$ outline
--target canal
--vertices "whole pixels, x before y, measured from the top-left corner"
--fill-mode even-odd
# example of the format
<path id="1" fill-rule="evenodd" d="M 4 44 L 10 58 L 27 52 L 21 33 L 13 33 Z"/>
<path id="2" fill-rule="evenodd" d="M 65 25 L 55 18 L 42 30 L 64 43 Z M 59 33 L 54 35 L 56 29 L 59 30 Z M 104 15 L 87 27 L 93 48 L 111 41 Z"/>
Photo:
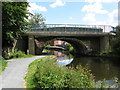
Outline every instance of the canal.
<path id="1" fill-rule="evenodd" d="M 89 69 L 93 75 L 96 82 L 106 80 L 106 83 L 110 85 L 114 84 L 114 83 L 116 80 L 118 84 L 118 81 L 120 84 L 120 62 L 118 58 L 111 58 L 95 57 L 89 57 L 77 56 L 73 56 L 70 54 L 63 51 L 59 52 L 61 51 L 52 51 L 49 53 L 57 56 L 57 61 L 59 65 L 66 66 L 71 66 L 75 68 L 79 65 L 83 66 L 85 68 Z"/>

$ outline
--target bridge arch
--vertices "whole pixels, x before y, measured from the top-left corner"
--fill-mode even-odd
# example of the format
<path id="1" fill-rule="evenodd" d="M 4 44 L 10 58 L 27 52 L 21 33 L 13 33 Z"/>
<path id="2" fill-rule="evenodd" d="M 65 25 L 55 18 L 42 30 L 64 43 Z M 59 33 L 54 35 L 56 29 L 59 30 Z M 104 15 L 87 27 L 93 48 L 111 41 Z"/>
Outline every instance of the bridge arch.
<path id="1" fill-rule="evenodd" d="M 71 44 L 74 48 L 74 52 L 77 54 L 86 54 L 88 49 L 87 48 L 85 44 L 80 40 L 75 38 L 65 38 L 61 37 L 63 38 L 55 37 L 53 38 L 46 38 L 42 39 L 38 38 L 35 39 L 35 54 L 41 54 L 45 46 L 56 40 L 60 40 L 65 41 Z"/>
<path id="2" fill-rule="evenodd" d="M 76 25 L 72 24 L 68 25 L 60 24 L 53 25 L 49 24 L 51 25 L 46 25 L 46 27 L 37 26 L 30 28 L 33 30 L 27 32 L 21 36 L 27 38 L 19 38 L 15 43 L 14 48 L 18 49 L 19 50 L 23 51 L 30 54 L 38 54 L 35 52 L 39 52 L 41 51 L 37 51 L 41 48 L 46 44 L 46 41 L 53 40 L 51 39 L 62 37 L 61 40 L 67 41 L 67 42 L 71 43 L 74 48 L 75 46 L 76 52 L 77 52 L 81 54 L 86 54 L 87 52 L 86 45 L 87 47 L 87 48 L 93 52 L 98 52 L 102 51 L 109 50 L 110 46 L 110 36 L 109 32 L 106 32 L 106 30 L 111 30 L 111 26 L 99 25 L 98 26 L 94 25 Z M 80 40 L 80 42 L 76 42 L 79 40 Z M 73 41 L 72 38 L 75 38 Z M 65 39 L 68 38 L 70 39 Z M 75 40 L 76 39 L 78 40 Z"/>

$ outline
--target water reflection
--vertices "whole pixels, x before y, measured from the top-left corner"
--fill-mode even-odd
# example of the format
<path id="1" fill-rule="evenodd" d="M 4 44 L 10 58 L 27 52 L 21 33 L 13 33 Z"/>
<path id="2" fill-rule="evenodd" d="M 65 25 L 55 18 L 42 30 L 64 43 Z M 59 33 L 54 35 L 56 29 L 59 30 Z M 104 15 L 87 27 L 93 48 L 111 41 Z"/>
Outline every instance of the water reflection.
<path id="1" fill-rule="evenodd" d="M 82 66 L 87 68 L 91 70 L 91 73 L 95 76 L 95 80 L 104 80 L 102 79 L 110 80 L 114 78 L 115 77 L 117 77 L 120 81 L 120 64 L 119 59 L 109 58 L 103 58 L 89 57 L 80 57 L 78 58 L 74 57 L 74 59 L 68 66 L 72 65 L 72 66 L 76 67 L 78 65 L 82 65 Z"/>
<path id="2" fill-rule="evenodd" d="M 73 58 L 68 57 L 67 52 L 63 51 L 64 52 L 54 51 L 53 50 L 53 54 L 57 56 L 57 60 L 58 64 L 64 66 L 62 65 L 67 65 L 71 63 L 73 60 Z"/>

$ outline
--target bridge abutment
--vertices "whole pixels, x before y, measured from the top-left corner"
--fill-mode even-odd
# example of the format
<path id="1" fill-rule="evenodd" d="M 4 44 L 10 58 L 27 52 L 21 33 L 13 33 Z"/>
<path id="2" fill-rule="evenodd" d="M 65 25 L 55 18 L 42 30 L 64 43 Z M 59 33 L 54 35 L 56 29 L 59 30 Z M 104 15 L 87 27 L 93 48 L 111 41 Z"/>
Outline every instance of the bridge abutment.
<path id="1" fill-rule="evenodd" d="M 28 38 L 28 44 L 29 54 L 35 55 L 35 43 L 34 36 L 33 35 L 29 35 Z"/>
<path id="2" fill-rule="evenodd" d="M 109 35 L 105 36 L 100 38 L 100 51 L 105 51 L 110 49 L 110 42 Z"/>

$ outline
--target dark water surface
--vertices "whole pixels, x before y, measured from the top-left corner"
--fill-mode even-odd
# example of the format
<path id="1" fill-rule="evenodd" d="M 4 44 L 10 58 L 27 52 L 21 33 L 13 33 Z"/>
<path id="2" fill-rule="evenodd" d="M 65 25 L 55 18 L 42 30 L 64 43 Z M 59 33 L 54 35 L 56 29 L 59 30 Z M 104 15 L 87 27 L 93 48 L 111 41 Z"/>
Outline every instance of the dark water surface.
<path id="1" fill-rule="evenodd" d="M 116 78 L 118 78 L 120 81 L 120 61 L 119 59 L 111 58 L 105 58 L 91 57 L 74 57 L 73 61 L 68 65 L 72 65 L 76 67 L 78 65 L 82 65 L 82 66 L 87 68 L 92 71 L 90 72 L 95 76 L 95 80 L 104 80 L 102 79 L 110 80 Z"/>

